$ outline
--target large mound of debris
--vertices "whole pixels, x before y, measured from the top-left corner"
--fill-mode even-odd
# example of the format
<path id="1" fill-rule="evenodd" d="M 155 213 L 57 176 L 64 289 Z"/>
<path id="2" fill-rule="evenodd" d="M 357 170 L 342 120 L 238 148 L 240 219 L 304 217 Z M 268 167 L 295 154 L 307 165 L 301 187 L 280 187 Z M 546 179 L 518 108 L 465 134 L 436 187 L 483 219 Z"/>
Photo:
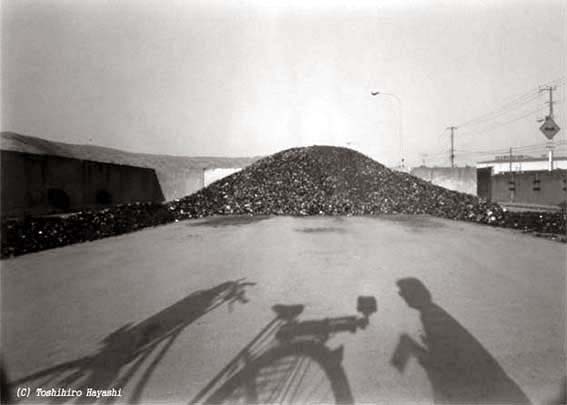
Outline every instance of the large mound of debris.
<path id="1" fill-rule="evenodd" d="M 344 148 L 325 146 L 289 149 L 261 160 L 242 171 L 220 180 L 192 195 L 170 204 L 170 209 L 185 218 L 193 218 L 214 215 L 233 215 L 238 214 L 261 215 L 367 215 L 390 214 L 428 214 L 448 218 L 490 223 L 497 221 L 501 216 L 503 211 L 498 205 L 484 202 L 473 196 L 445 189 L 405 173 L 391 170 L 358 152 Z"/>
<path id="2" fill-rule="evenodd" d="M 174 221 L 174 217 L 162 204 L 146 203 L 134 203 L 120 205 L 98 211 L 90 210 L 58 216 L 34 217 L 26 217 L 22 219 L 2 220 L 1 258 L 3 258 L 84 242 L 127 233 L 147 227 L 160 225 Z"/>
<path id="3" fill-rule="evenodd" d="M 2 222 L 2 258 L 120 234 L 173 221 L 217 215 L 287 215 L 296 216 L 319 215 L 357 215 L 424 214 L 453 219 L 514 228 L 546 235 L 565 235 L 565 216 L 560 213 L 510 213 L 502 209 L 499 205 L 481 200 L 474 196 L 445 189 L 408 174 L 391 170 L 371 159 L 350 149 L 325 146 L 313 146 L 286 150 L 263 159 L 241 171 L 218 181 L 192 195 L 166 204 L 136 203 L 118 206 L 100 211 L 87 211 L 63 217 L 29 218 Z"/>

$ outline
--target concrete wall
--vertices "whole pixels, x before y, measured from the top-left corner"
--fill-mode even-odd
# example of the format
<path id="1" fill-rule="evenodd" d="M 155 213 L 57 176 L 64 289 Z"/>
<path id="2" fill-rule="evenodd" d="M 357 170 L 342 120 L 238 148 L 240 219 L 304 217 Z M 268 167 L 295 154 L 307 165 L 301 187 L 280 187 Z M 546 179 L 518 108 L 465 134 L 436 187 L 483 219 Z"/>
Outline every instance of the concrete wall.
<path id="1" fill-rule="evenodd" d="M 241 170 L 241 168 L 216 168 L 214 169 L 206 169 L 204 172 L 204 185 L 205 187 L 218 180 L 228 176 Z"/>
<path id="2" fill-rule="evenodd" d="M 1 151 L 1 216 L 37 215 L 77 210 L 87 208 L 109 206 L 115 204 L 137 201 L 150 201 L 159 202 L 165 200 L 157 176 L 153 169 L 97 162 L 47 155 L 40 155 L 8 151 Z"/>
<path id="3" fill-rule="evenodd" d="M 491 198 L 493 201 L 544 205 L 558 205 L 567 200 L 567 171 L 563 170 L 515 173 L 503 173 L 492 176 L 491 183 Z"/>
<path id="4" fill-rule="evenodd" d="M 459 167 L 455 168 L 445 167 L 430 167 L 420 166 L 412 169 L 410 173 L 415 176 L 421 178 L 430 182 L 448 189 L 475 195 L 477 191 L 477 177 L 476 168 L 470 167 Z"/>
<path id="5" fill-rule="evenodd" d="M 204 187 L 204 170 L 199 168 L 194 169 L 188 169 L 173 171 L 158 170 L 157 175 L 165 200 L 168 201 L 181 198 L 194 193 L 195 192 Z"/>

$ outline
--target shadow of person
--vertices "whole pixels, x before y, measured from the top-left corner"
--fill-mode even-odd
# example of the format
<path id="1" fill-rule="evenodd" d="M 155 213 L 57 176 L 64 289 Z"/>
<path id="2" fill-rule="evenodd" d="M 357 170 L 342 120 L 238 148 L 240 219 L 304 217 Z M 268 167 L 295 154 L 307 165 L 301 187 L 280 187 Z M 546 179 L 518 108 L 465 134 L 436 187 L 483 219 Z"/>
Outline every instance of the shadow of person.
<path id="1" fill-rule="evenodd" d="M 106 391 L 122 388 L 142 367 L 145 361 L 157 350 L 157 354 L 143 371 L 141 377 L 130 392 L 129 402 L 134 403 L 139 401 L 144 387 L 158 364 L 183 330 L 197 319 L 221 305 L 226 303 L 230 309 L 235 302 L 246 303 L 245 288 L 255 284 L 241 280 L 226 282 L 212 288 L 195 292 L 137 324 L 129 323 L 111 333 L 102 340 L 101 348 L 94 354 L 41 371 L 13 382 L 12 387 L 22 384 L 31 385 L 32 380 L 38 387 L 46 388 L 50 385 L 54 387 L 65 387 L 83 391 L 83 395 L 78 402 L 94 402 L 101 399 L 84 395 L 88 389 Z M 60 396 L 52 398 L 52 403 L 59 403 L 74 400 L 74 397 Z M 105 402 L 112 402 L 119 397 L 108 396 Z"/>
<path id="2" fill-rule="evenodd" d="M 433 302 L 430 292 L 421 281 L 415 278 L 398 279 L 399 294 L 410 307 L 419 311 L 424 333 L 420 344 L 406 334 L 401 335 L 396 349 L 390 363 L 402 373 L 411 355 L 415 357 L 426 372 L 432 386 L 435 403 L 457 403 L 478 404 L 497 403 L 530 404 L 529 399 L 483 346 L 463 326 L 441 307 Z"/>

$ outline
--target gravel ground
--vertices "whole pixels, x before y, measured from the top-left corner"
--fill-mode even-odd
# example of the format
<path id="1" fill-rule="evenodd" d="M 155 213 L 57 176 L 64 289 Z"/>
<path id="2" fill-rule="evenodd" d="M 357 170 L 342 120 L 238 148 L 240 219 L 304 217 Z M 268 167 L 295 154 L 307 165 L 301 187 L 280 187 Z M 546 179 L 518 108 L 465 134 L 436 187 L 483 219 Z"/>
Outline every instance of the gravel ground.
<path id="1" fill-rule="evenodd" d="M 357 402 L 409 403 L 428 402 L 450 394 L 457 400 L 470 400 L 478 375 L 489 375 L 509 398 L 526 398 L 540 404 L 556 396 L 565 373 L 565 245 L 504 229 L 423 216 L 357 217 L 257 217 L 217 217 L 176 223 L 116 237 L 27 255 L 2 261 L 3 349 L 10 381 L 22 381 L 16 386 L 60 387 L 78 385 L 80 376 L 98 387 L 121 386 L 124 395 L 118 402 L 187 402 L 272 318 L 271 306 L 277 303 L 305 303 L 304 319 L 354 314 L 357 295 L 375 295 L 380 306 L 366 330 L 334 337 L 328 346 L 344 345 L 344 367 Z M 412 358 L 401 373 L 390 361 L 404 334 L 419 343 L 425 334 L 429 355 L 440 360 L 436 368 Z M 412 308 L 398 295 L 398 279 L 415 278 L 430 292 L 434 305 L 419 311 Z M 208 298 L 242 277 L 257 284 L 246 289 L 249 302 L 211 306 Z M 161 335 L 169 337 L 146 350 L 139 363 L 131 359 L 132 349 Z M 65 367 L 75 367 L 75 377 L 64 379 Z M 469 379 L 454 378 L 456 369 L 463 371 Z M 45 370 L 43 378 L 25 378 Z M 447 350 L 439 350 L 434 341 L 440 341 Z"/>

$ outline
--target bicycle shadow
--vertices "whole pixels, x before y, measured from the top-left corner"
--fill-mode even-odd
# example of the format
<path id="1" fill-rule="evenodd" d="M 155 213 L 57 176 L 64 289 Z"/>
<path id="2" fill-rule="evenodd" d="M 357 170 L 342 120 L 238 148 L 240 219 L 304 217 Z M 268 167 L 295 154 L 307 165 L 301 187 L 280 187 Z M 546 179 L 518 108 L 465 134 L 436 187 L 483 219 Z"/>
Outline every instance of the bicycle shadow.
<path id="1" fill-rule="evenodd" d="M 522 390 L 506 373 L 498 363 L 476 338 L 445 310 L 432 301 L 431 293 L 419 279 L 413 278 L 398 279 L 399 294 L 406 302 L 409 307 L 419 311 L 424 333 L 421 337 L 422 342 L 418 343 L 406 334 L 401 335 L 397 346 L 391 359 L 391 365 L 402 373 L 410 357 L 414 356 L 425 371 L 431 383 L 435 403 L 463 403 L 472 404 L 501 403 L 530 404 L 530 401 Z"/>
<path id="2" fill-rule="evenodd" d="M 227 404 L 238 403 L 263 404 L 291 403 L 295 404 L 320 403 L 335 403 L 335 398 L 350 398 L 352 394 L 348 380 L 340 364 L 343 357 L 343 347 L 331 350 L 317 339 L 324 335 L 328 335 L 328 319 L 310 320 L 310 333 L 303 336 L 302 341 L 293 343 L 285 338 L 277 338 L 282 326 L 289 320 L 279 314 L 261 329 L 225 366 L 201 391 L 190 400 L 188 404 Z M 304 305 L 290 305 L 291 310 L 303 311 Z M 273 305 L 273 310 L 278 314 L 278 307 L 285 307 L 281 305 Z M 352 403 L 352 399 L 347 399 L 340 403 Z M 301 385 L 308 390 L 297 390 Z M 324 366 L 319 369 L 314 364 Z M 325 379 L 329 381 L 328 385 L 324 384 Z M 294 400 L 288 400 L 291 394 Z M 310 397 L 318 399 L 313 402 Z"/>
<path id="3" fill-rule="evenodd" d="M 246 303 L 245 288 L 256 283 L 237 280 L 225 282 L 207 290 L 201 290 L 193 293 L 152 316 L 136 324 L 129 323 L 111 333 L 101 341 L 102 346 L 96 353 L 37 372 L 10 383 L 12 390 L 21 385 L 31 386 L 35 382 L 33 389 L 41 387 L 45 389 L 62 387 L 83 390 L 83 396 L 77 399 L 72 397 L 52 397 L 50 403 L 62 403 L 74 400 L 81 402 L 97 402 L 96 397 L 86 397 L 85 393 L 89 387 L 95 390 L 107 390 L 123 387 L 139 372 L 143 370 L 141 377 L 132 390 L 128 402 L 133 403 L 139 402 L 145 386 L 158 365 L 175 341 L 186 327 L 209 312 L 226 303 L 230 310 L 235 302 Z M 119 397 L 107 397 L 105 403 L 113 403 Z M 148 366 L 142 367 L 152 354 L 156 354 Z"/>

